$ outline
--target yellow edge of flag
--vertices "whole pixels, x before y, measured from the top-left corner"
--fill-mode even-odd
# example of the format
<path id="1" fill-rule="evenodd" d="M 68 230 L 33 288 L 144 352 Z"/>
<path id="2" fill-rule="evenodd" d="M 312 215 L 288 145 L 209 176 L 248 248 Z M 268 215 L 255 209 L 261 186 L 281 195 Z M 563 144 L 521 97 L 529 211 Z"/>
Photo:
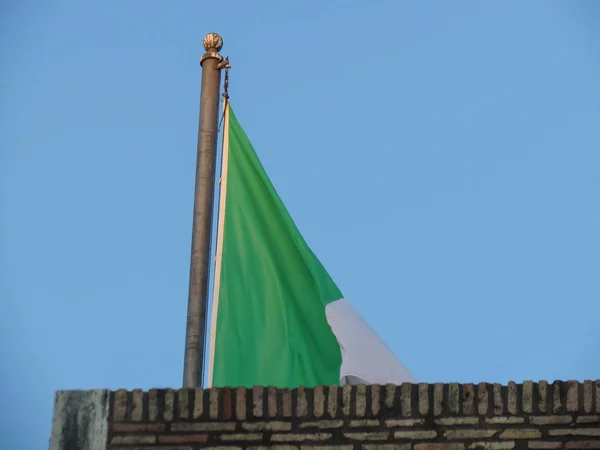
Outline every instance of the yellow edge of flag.
<path id="1" fill-rule="evenodd" d="M 217 231 L 217 236 L 214 277 L 213 286 L 212 307 L 210 328 L 208 366 L 208 377 L 207 388 L 212 387 L 213 378 L 217 320 L 219 301 L 219 296 L 222 262 L 223 242 L 227 186 L 227 182 L 229 147 L 229 102 L 225 98 L 224 105 L 223 138 L 222 145 L 222 162 L 221 167 L 220 190 Z"/>

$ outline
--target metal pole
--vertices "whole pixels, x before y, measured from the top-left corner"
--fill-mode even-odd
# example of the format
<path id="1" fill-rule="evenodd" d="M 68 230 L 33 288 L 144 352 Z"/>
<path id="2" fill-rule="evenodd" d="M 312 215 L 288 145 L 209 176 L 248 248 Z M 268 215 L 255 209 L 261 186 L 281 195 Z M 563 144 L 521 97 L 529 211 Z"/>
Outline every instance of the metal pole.
<path id="1" fill-rule="evenodd" d="M 190 272 L 183 382 L 183 387 L 194 388 L 202 385 L 209 278 L 212 222 L 216 157 L 218 133 L 219 105 L 222 57 L 219 53 L 223 44 L 222 38 L 217 33 L 211 33 L 205 36 L 203 43 L 206 52 L 200 59 L 202 70 L 199 125 L 192 237 Z"/>

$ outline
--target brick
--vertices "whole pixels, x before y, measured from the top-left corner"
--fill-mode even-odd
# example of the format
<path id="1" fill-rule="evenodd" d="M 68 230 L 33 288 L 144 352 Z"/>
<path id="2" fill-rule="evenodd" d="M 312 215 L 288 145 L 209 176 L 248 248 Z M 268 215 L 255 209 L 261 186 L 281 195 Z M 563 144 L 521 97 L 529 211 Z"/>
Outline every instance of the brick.
<path id="1" fill-rule="evenodd" d="M 337 412 L 338 390 L 338 386 L 329 386 L 328 390 L 327 401 L 327 411 L 330 417 L 332 418 L 336 417 Z"/>
<path id="2" fill-rule="evenodd" d="M 579 383 L 576 381 L 569 381 L 567 385 L 567 393 L 566 408 L 568 412 L 577 412 L 579 409 L 579 399 L 578 393 Z"/>
<path id="3" fill-rule="evenodd" d="M 164 435 L 158 437 L 158 442 L 162 444 L 165 443 L 169 444 L 192 443 L 205 443 L 208 439 L 208 434 L 193 434 L 191 435 Z"/>
<path id="4" fill-rule="evenodd" d="M 321 421 L 303 422 L 298 426 L 302 429 L 310 428 L 323 429 L 341 428 L 344 424 L 343 420 L 319 420 Z"/>
<path id="5" fill-rule="evenodd" d="M 508 429 L 504 431 L 499 435 L 499 439 L 538 439 L 542 437 L 542 435 L 540 431 L 536 429 Z"/>
<path id="6" fill-rule="evenodd" d="M 113 420 L 118 421 L 124 421 L 126 417 L 127 409 L 127 390 L 119 390 L 114 393 L 113 410 Z"/>
<path id="7" fill-rule="evenodd" d="M 596 440 L 592 441 L 585 441 L 581 440 L 579 441 L 575 441 L 567 442 L 566 445 L 566 449 L 600 449 L 600 441 Z"/>
<path id="8" fill-rule="evenodd" d="M 267 412 L 269 418 L 277 418 L 277 389 L 273 386 L 269 386 L 267 393 Z"/>
<path id="9" fill-rule="evenodd" d="M 221 431 L 234 431 L 236 427 L 236 422 L 182 422 L 180 423 L 175 423 L 171 424 L 171 431 L 178 432 L 198 432 Z"/>
<path id="10" fill-rule="evenodd" d="M 172 421 L 174 417 L 174 399 L 175 395 L 172 389 L 165 390 L 164 402 L 163 417 L 165 421 Z"/>
<path id="11" fill-rule="evenodd" d="M 443 411 L 443 389 L 444 385 L 441 383 L 435 383 L 433 390 L 433 411 L 435 416 L 441 415 Z"/>
<path id="12" fill-rule="evenodd" d="M 318 418 L 322 417 L 324 415 L 325 405 L 325 400 L 324 387 L 322 386 L 315 387 L 313 392 L 314 398 L 314 416 Z"/>
<path id="13" fill-rule="evenodd" d="M 282 393 L 282 413 L 283 417 L 291 417 L 292 415 L 292 393 L 290 389 L 284 389 Z"/>
<path id="14" fill-rule="evenodd" d="M 255 386 L 252 390 L 253 409 L 252 409 L 254 417 L 259 418 L 263 417 L 263 394 L 264 388 L 261 386 Z"/>
<path id="15" fill-rule="evenodd" d="M 533 381 L 524 381 L 523 386 L 522 409 L 523 413 L 531 414 L 533 410 Z"/>
<path id="16" fill-rule="evenodd" d="M 371 396 L 371 414 L 375 417 L 379 415 L 380 409 L 380 404 L 381 400 L 380 393 L 380 385 L 372 385 L 370 386 Z"/>
<path id="17" fill-rule="evenodd" d="M 485 383 L 480 383 L 478 386 L 478 390 L 477 394 L 478 400 L 478 411 L 479 415 L 487 415 L 489 404 L 487 384 Z"/>
<path id="18" fill-rule="evenodd" d="M 349 423 L 350 427 L 378 427 L 380 426 L 380 422 L 381 421 L 377 420 L 361 419 L 363 420 L 351 420 Z"/>
<path id="19" fill-rule="evenodd" d="M 387 408 L 391 409 L 394 407 L 396 390 L 396 385 L 390 384 L 386 384 L 386 389 L 385 404 Z"/>
<path id="20" fill-rule="evenodd" d="M 189 402 L 190 388 L 184 388 L 179 391 L 178 395 L 179 411 L 179 417 L 183 419 L 189 418 Z"/>
<path id="21" fill-rule="evenodd" d="M 567 415 L 562 415 L 560 416 L 531 416 L 529 421 L 533 424 L 538 425 L 549 425 L 564 424 L 568 424 L 572 422 L 572 417 Z"/>
<path id="22" fill-rule="evenodd" d="M 577 417 L 576 422 L 579 423 L 596 423 L 600 422 L 600 416 L 596 415 L 589 415 L 587 416 L 581 416 Z"/>
<path id="23" fill-rule="evenodd" d="M 600 436 L 600 428 L 579 428 L 577 429 L 564 429 L 550 430 L 549 433 L 550 436 Z"/>
<path id="24" fill-rule="evenodd" d="M 562 443 L 561 442 L 557 442 L 535 441 L 529 441 L 528 443 L 528 447 L 529 449 L 540 450 L 549 450 L 558 449 L 562 447 Z"/>
<path id="25" fill-rule="evenodd" d="M 484 430 L 467 429 L 463 430 L 450 430 L 445 432 L 444 435 L 445 438 L 450 440 L 465 439 L 478 439 L 489 438 L 493 436 L 499 430 Z"/>
<path id="26" fill-rule="evenodd" d="M 466 449 L 465 444 L 459 443 L 422 443 L 413 445 L 414 450 L 462 450 Z"/>
<path id="27" fill-rule="evenodd" d="M 424 419 L 391 419 L 385 421 L 385 425 L 388 427 L 411 427 L 415 425 L 423 424 L 424 423 Z"/>
<path id="28" fill-rule="evenodd" d="M 409 442 L 404 444 L 363 444 L 361 447 L 362 450 L 410 450 L 410 446 Z M 348 446 L 350 450 L 352 450 L 353 446 Z M 331 448 L 333 449 L 335 447 L 328 447 L 328 449 Z"/>
<path id="29" fill-rule="evenodd" d="M 222 419 L 227 420 L 231 420 L 233 415 L 232 406 L 232 392 L 230 387 L 226 387 L 222 389 L 221 393 L 222 415 Z"/>
<path id="30" fill-rule="evenodd" d="M 475 425 L 479 423 L 479 417 L 458 417 L 456 418 L 443 418 L 434 420 L 435 424 L 443 426 L 458 425 Z"/>
<path id="31" fill-rule="evenodd" d="M 132 393 L 132 408 L 131 415 L 132 421 L 141 421 L 143 416 L 143 391 L 140 389 L 135 389 Z"/>
<path id="32" fill-rule="evenodd" d="M 538 402 L 539 411 L 543 413 L 547 411 L 547 407 L 548 399 L 547 395 L 548 391 L 548 383 L 545 381 L 540 381 L 538 385 L 538 389 L 539 403 Z"/>
<path id="33" fill-rule="evenodd" d="M 504 404 L 502 396 L 502 386 L 496 382 L 493 386 L 493 409 L 495 415 L 500 415 L 504 413 Z"/>
<path id="34" fill-rule="evenodd" d="M 355 413 L 356 417 L 364 417 L 366 414 L 367 399 L 366 390 L 366 385 L 363 384 L 356 386 L 356 411 Z"/>
<path id="35" fill-rule="evenodd" d="M 147 444 L 154 444 L 156 441 L 156 437 L 151 435 L 132 435 L 130 436 L 116 436 L 111 439 L 111 444 L 118 445 L 126 445 Z"/>
<path id="36" fill-rule="evenodd" d="M 448 409 L 451 414 L 458 414 L 459 410 L 459 384 L 454 382 L 449 384 Z"/>
<path id="37" fill-rule="evenodd" d="M 517 398 L 517 387 L 515 382 L 509 382 L 507 388 L 507 409 L 508 413 L 512 415 L 516 415 L 518 410 L 517 405 L 518 405 Z"/>
<path id="38" fill-rule="evenodd" d="M 485 422 L 489 424 L 520 424 L 525 422 L 525 418 L 520 417 L 498 416 L 496 417 L 487 418 L 486 417 Z"/>
<path id="39" fill-rule="evenodd" d="M 307 398 L 306 391 L 303 387 L 299 387 L 297 390 L 296 417 L 301 418 L 307 417 L 308 413 L 308 403 Z"/>
<path id="40" fill-rule="evenodd" d="M 298 441 L 298 442 L 310 440 L 315 441 L 321 441 L 329 439 L 333 436 L 328 433 L 318 433 L 316 434 L 273 434 L 270 439 L 275 442 L 283 442 L 290 441 L 294 442 Z"/>
<path id="41" fill-rule="evenodd" d="M 432 439 L 437 436 L 437 432 L 433 430 L 425 430 L 423 431 L 398 431 L 394 432 L 394 439 Z"/>
<path id="42" fill-rule="evenodd" d="M 141 424 L 121 423 L 114 423 L 112 426 L 112 431 L 116 433 L 122 432 L 125 433 L 153 432 L 162 432 L 166 430 L 166 425 L 162 423 L 157 423 L 149 424 L 145 423 Z"/>
<path id="43" fill-rule="evenodd" d="M 401 410 L 402 416 L 406 417 L 410 417 L 412 412 L 411 399 L 411 387 L 412 387 L 410 383 L 403 383 L 400 387 L 400 396 Z"/>
<path id="44" fill-rule="evenodd" d="M 255 446 L 249 447 L 249 450 L 298 450 L 298 446 L 294 445 L 275 445 L 273 446 Z"/>
<path id="45" fill-rule="evenodd" d="M 481 441 L 479 442 L 474 442 L 469 445 L 469 449 L 494 450 L 512 450 L 515 446 L 515 442 L 489 442 Z"/>
<path id="46" fill-rule="evenodd" d="M 556 380 L 553 384 L 553 408 L 552 410 L 555 414 L 560 412 L 561 408 L 561 397 L 560 392 L 561 382 Z"/>
<path id="47" fill-rule="evenodd" d="M 389 436 L 389 432 L 347 432 L 342 434 L 349 439 L 361 441 L 370 440 L 387 440 Z"/>
<path id="48" fill-rule="evenodd" d="M 202 450 L 242 450 L 241 447 L 237 446 L 214 446 L 206 447 L 202 446 Z M 175 450 L 190 450 L 192 449 L 187 447 L 184 449 L 179 447 Z M 159 449 L 139 449 L 137 448 L 133 450 L 159 450 Z M 171 448 L 167 449 L 160 447 L 160 449 L 161 450 L 172 450 Z"/>
<path id="49" fill-rule="evenodd" d="M 131 446 L 122 447 L 120 446 L 111 446 L 109 450 L 158 450 L 156 449 L 165 450 L 192 450 L 192 447 L 186 446 L 162 446 L 158 447 L 152 446 L 146 446 L 142 447 L 138 446 L 132 448 Z M 227 447 L 218 447 L 219 450 L 227 450 L 233 448 Z M 203 447 L 202 446 L 203 450 L 208 450 L 215 449 L 215 447 Z M 234 448 L 234 450 L 240 450 L 239 447 Z"/>
<path id="50" fill-rule="evenodd" d="M 473 384 L 463 384 L 462 401 L 462 405 L 464 415 L 470 415 L 475 413 L 474 403 L 475 397 L 475 392 Z"/>
<path id="51" fill-rule="evenodd" d="M 208 394 L 208 416 L 213 420 L 219 417 L 219 389 L 209 389 Z"/>
<path id="52" fill-rule="evenodd" d="M 149 421 L 159 421 L 159 413 L 158 394 L 158 390 L 154 389 L 151 389 L 148 394 L 149 400 L 148 417 Z"/>
<path id="53" fill-rule="evenodd" d="M 316 445 L 318 446 L 310 445 L 302 445 L 300 450 L 353 450 L 353 445 L 334 445 L 322 446 Z"/>
<path id="54" fill-rule="evenodd" d="M 223 441 L 260 441 L 263 437 L 262 433 L 236 433 L 232 434 L 223 434 L 219 436 L 219 439 Z"/>
<path id="55" fill-rule="evenodd" d="M 203 389 L 199 388 L 195 388 L 194 391 L 194 407 L 192 413 L 192 418 L 195 420 L 199 419 L 202 416 L 203 412 L 203 401 L 204 393 Z"/>
<path id="56" fill-rule="evenodd" d="M 583 384 L 583 408 L 584 412 L 588 414 L 592 412 L 592 401 L 593 385 L 590 380 L 585 380 Z"/>
<path id="57" fill-rule="evenodd" d="M 429 411 L 429 385 L 426 383 L 419 383 L 418 393 L 419 399 L 418 398 L 419 410 L 420 415 L 427 415 Z"/>
<path id="58" fill-rule="evenodd" d="M 351 398 L 352 386 L 347 384 L 342 387 L 342 403 L 343 415 L 345 416 L 349 416 L 350 414 Z"/>
<path id="59" fill-rule="evenodd" d="M 353 445 L 336 445 L 320 446 L 306 445 L 302 445 L 300 450 L 353 450 Z"/>
<path id="60" fill-rule="evenodd" d="M 238 387 L 236 390 L 236 407 L 235 405 L 236 418 L 241 421 L 246 420 L 247 414 L 247 389 L 243 387 Z"/>
<path id="61" fill-rule="evenodd" d="M 242 429 L 249 431 L 290 431 L 293 425 L 289 422 L 277 421 L 270 421 L 268 422 L 250 422 L 242 423 Z"/>

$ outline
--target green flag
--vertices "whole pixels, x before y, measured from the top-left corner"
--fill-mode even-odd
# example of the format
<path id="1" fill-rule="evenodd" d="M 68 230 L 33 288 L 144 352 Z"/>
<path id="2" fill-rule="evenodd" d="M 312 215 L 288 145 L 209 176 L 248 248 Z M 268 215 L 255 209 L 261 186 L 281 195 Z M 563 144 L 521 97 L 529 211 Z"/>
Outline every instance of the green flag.
<path id="1" fill-rule="evenodd" d="M 302 237 L 269 179 L 252 146 L 229 105 L 225 109 L 221 190 L 217 238 L 217 245 L 209 362 L 209 386 L 265 386 L 292 387 L 342 383 L 346 381 L 375 382 L 412 381 L 412 377 L 366 323 L 343 297 L 341 292 Z M 380 368 L 377 374 L 371 374 L 374 356 Z M 356 340 L 356 333 L 363 337 Z"/>

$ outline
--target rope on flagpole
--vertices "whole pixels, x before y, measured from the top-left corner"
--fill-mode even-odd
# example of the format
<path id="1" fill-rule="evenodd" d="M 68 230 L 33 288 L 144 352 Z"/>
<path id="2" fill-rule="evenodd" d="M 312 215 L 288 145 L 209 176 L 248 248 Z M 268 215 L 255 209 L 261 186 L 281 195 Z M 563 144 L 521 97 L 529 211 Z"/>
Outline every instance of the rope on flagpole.
<path id="1" fill-rule="evenodd" d="M 220 119 L 217 132 L 221 132 L 221 127 L 223 123 L 226 108 L 229 98 L 228 88 L 229 84 L 229 70 L 231 67 L 227 56 L 224 61 L 223 61 L 217 65 L 217 69 L 225 69 L 224 84 L 223 92 L 221 96 L 221 100 L 224 104 L 223 112 Z"/>

